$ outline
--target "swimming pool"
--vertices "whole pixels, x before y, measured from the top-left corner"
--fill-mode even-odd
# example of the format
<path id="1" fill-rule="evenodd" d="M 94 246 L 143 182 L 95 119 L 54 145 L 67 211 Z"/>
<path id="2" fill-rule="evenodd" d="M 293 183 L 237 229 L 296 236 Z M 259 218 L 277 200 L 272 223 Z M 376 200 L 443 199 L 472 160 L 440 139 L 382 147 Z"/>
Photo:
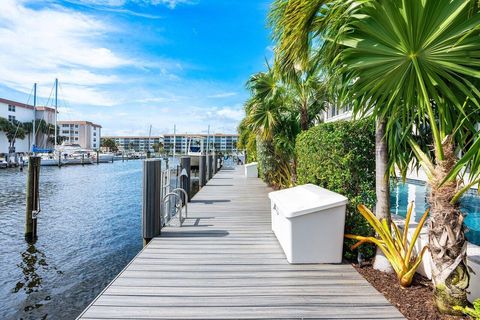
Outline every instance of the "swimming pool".
<path id="1" fill-rule="evenodd" d="M 396 182 L 392 184 L 391 195 L 391 212 L 398 215 L 405 217 L 406 215 L 408 205 L 411 201 L 415 201 L 415 210 L 412 215 L 412 219 L 419 220 L 424 212 L 428 207 L 427 199 L 427 188 L 424 182 L 413 180 L 408 180 L 406 183 Z M 480 197 L 476 191 L 471 190 L 464 195 L 461 199 L 461 210 L 465 215 L 465 220 L 464 222 L 467 228 L 466 236 L 469 242 L 480 245 Z"/>

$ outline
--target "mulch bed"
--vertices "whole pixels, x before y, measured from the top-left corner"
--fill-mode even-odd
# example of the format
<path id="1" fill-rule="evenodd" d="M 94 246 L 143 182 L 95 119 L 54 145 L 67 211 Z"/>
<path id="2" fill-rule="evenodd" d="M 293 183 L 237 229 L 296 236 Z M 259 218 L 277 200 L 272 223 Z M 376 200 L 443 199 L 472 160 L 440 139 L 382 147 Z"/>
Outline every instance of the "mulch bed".
<path id="1" fill-rule="evenodd" d="M 430 280 L 417 274 L 410 288 L 402 288 L 394 274 L 387 274 L 373 269 L 370 263 L 366 263 L 361 269 L 356 264 L 352 264 L 358 272 L 381 293 L 409 320 L 459 320 L 468 318 L 442 315 L 438 312 L 433 302 L 433 287 Z"/>

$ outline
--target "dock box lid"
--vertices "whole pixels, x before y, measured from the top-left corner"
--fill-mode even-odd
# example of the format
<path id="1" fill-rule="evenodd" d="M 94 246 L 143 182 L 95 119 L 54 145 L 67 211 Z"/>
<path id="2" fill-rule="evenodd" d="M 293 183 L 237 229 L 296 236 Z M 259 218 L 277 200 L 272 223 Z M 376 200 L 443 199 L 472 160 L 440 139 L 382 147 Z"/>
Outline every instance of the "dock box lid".
<path id="1" fill-rule="evenodd" d="M 303 185 L 278 191 L 270 192 L 269 197 L 283 215 L 287 218 L 291 218 L 335 207 L 345 205 L 349 202 L 347 198 L 339 194 L 312 184 Z"/>
<path id="2" fill-rule="evenodd" d="M 245 167 L 250 167 L 257 166 L 258 163 L 257 162 L 253 162 L 251 163 L 245 164 Z"/>

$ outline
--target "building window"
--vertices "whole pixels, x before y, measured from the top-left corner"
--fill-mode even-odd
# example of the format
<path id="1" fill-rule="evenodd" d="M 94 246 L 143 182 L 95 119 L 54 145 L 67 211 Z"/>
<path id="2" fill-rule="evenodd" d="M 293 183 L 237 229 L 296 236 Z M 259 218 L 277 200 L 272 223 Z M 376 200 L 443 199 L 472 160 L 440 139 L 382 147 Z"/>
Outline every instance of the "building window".
<path id="1" fill-rule="evenodd" d="M 78 137 L 75 137 L 75 141 L 78 141 Z"/>
<path id="2" fill-rule="evenodd" d="M 76 132 L 74 133 L 78 135 L 78 131 L 74 131 Z"/>
<path id="3" fill-rule="evenodd" d="M 10 122 L 14 122 L 16 120 L 15 116 L 10 115 L 9 114 L 8 119 Z"/>
<path id="4" fill-rule="evenodd" d="M 69 127 L 69 125 L 67 124 L 62 124 L 62 127 L 66 128 L 64 127 Z"/>
<path id="5" fill-rule="evenodd" d="M 15 106 L 13 105 L 8 105 L 8 111 L 13 112 L 15 112 Z"/>
<path id="6" fill-rule="evenodd" d="M 96 136 L 96 132 L 94 132 L 93 135 Z"/>
<path id="7" fill-rule="evenodd" d="M 96 142 L 96 138 L 94 138 L 93 141 Z"/>
<path id="8" fill-rule="evenodd" d="M 75 125 L 75 128 L 78 128 L 78 125 Z"/>

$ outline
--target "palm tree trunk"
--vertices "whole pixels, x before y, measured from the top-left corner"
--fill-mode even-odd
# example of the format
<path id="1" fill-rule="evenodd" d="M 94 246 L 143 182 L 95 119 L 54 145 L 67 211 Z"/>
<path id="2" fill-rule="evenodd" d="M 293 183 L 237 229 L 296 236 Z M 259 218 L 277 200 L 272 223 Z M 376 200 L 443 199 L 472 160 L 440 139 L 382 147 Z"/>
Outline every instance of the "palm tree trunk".
<path id="1" fill-rule="evenodd" d="M 390 225 L 391 218 L 390 209 L 390 183 L 388 165 L 388 151 L 385 137 L 386 127 L 386 119 L 377 119 L 376 124 L 376 132 L 375 134 L 376 140 L 376 195 L 377 199 L 375 213 L 376 217 L 380 219 L 387 219 Z M 377 248 L 376 254 L 373 266 L 374 269 L 384 272 L 394 272 L 389 262 L 381 250 Z"/>
<path id="2" fill-rule="evenodd" d="M 305 102 L 300 111 L 300 123 L 302 131 L 305 131 L 309 129 L 309 125 L 308 108 L 307 103 Z"/>
<path id="3" fill-rule="evenodd" d="M 466 290 L 469 284 L 469 276 L 466 263 L 466 254 L 467 244 L 464 232 L 463 216 L 460 211 L 458 202 L 452 205 L 451 201 L 457 191 L 459 184 L 457 180 L 439 185 L 455 165 L 457 161 L 454 151 L 454 146 L 450 138 L 443 142 L 444 161 L 437 161 L 433 179 L 429 181 L 431 188 L 429 196 L 430 212 L 429 235 L 429 247 L 433 261 L 432 268 L 432 278 L 434 285 L 434 296 L 437 307 L 442 313 L 455 314 L 462 314 L 453 310 L 452 306 L 466 306 L 468 303 Z"/>

